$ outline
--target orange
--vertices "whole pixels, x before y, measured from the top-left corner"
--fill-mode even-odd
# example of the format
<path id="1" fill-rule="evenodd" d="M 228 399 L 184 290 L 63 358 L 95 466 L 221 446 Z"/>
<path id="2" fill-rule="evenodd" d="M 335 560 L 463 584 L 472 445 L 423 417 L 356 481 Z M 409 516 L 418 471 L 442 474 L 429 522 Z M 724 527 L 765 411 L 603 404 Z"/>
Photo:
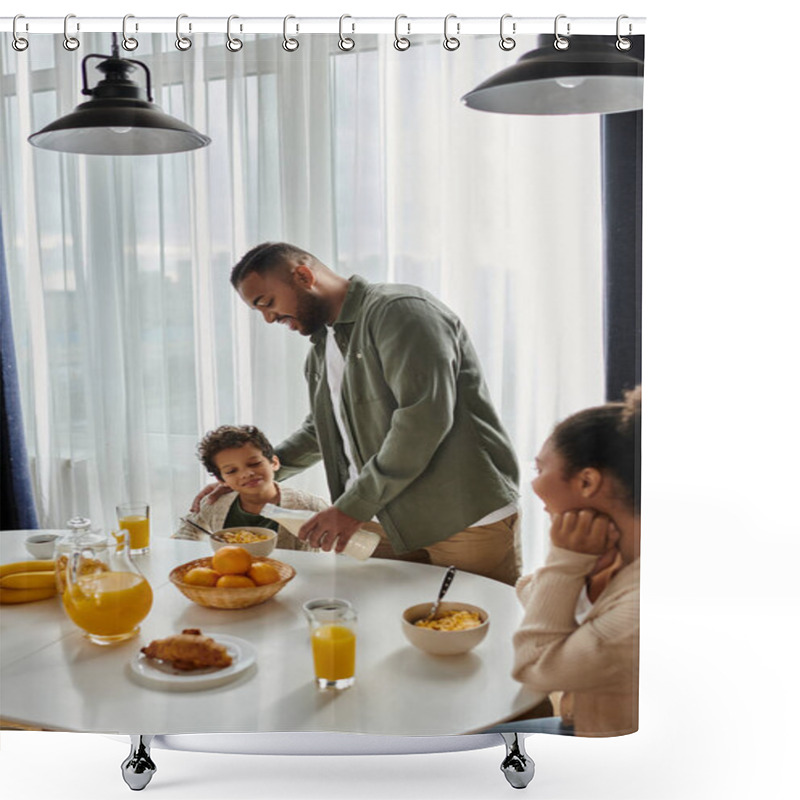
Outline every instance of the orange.
<path id="1" fill-rule="evenodd" d="M 183 577 L 183 582 L 191 585 L 211 587 L 216 585 L 219 578 L 220 574 L 214 570 L 208 567 L 195 567 L 185 573 Z"/>
<path id="2" fill-rule="evenodd" d="M 252 562 L 252 557 L 248 550 L 241 547 L 228 545 L 217 550 L 212 558 L 212 565 L 215 570 L 223 575 L 230 574 L 244 575 L 250 567 Z"/>
<path id="3" fill-rule="evenodd" d="M 270 564 L 266 562 L 254 562 L 250 568 L 247 575 L 258 585 L 265 585 L 277 582 L 281 579 L 280 573 Z"/>
<path id="4" fill-rule="evenodd" d="M 245 575 L 237 574 L 224 574 L 218 579 L 216 586 L 219 588 L 251 588 L 255 586 L 255 582 Z"/>

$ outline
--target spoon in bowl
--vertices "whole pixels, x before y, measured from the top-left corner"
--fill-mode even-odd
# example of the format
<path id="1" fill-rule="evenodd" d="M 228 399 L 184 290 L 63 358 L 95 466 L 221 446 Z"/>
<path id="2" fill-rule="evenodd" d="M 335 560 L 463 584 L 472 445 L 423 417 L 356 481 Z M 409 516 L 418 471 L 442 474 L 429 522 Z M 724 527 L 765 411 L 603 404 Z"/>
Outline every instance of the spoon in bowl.
<path id="1" fill-rule="evenodd" d="M 180 517 L 181 521 L 190 525 L 196 528 L 209 536 L 215 535 L 210 531 L 201 526 L 185 517 Z"/>
<path id="2" fill-rule="evenodd" d="M 437 599 L 433 604 L 429 613 L 425 620 L 426 622 L 434 619 L 443 598 L 452 583 L 456 570 L 456 566 L 450 566 L 447 571 L 443 579 Z"/>

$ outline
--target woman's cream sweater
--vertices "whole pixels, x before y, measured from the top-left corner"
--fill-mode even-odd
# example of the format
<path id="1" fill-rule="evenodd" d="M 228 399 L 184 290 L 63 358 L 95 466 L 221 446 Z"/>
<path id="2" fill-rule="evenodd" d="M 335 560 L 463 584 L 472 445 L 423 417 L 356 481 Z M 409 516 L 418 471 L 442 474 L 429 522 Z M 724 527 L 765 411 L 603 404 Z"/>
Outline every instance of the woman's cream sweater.
<path id="1" fill-rule="evenodd" d="M 625 566 L 612 578 L 580 625 L 575 620 L 576 601 L 598 557 L 552 546 L 544 567 L 532 574 L 520 578 L 516 585 L 517 594 L 525 609 L 523 621 L 513 637 L 515 652 L 513 677 L 537 691 L 563 691 L 573 693 L 575 733 L 586 736 L 607 736 L 633 733 L 638 727 L 639 559 Z"/>

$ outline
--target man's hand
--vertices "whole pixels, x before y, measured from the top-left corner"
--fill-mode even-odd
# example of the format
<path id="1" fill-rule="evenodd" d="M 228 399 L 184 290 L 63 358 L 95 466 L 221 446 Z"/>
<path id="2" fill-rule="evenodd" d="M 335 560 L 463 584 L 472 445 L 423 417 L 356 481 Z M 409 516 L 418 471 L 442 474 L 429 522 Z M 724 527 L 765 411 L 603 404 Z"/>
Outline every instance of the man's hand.
<path id="1" fill-rule="evenodd" d="M 208 495 L 208 503 L 212 504 L 223 495 L 233 490 L 221 481 L 216 483 L 207 485 L 194 499 L 191 506 L 191 513 L 197 513 L 200 509 L 201 500 Z"/>
<path id="2" fill-rule="evenodd" d="M 619 540 L 619 532 L 611 519 L 605 515 L 591 509 L 553 514 L 551 521 L 551 541 L 554 546 L 585 554 L 600 555 L 614 548 Z"/>
<path id="3" fill-rule="evenodd" d="M 329 551 L 335 548 L 337 553 L 341 553 L 354 532 L 362 525 L 361 521 L 342 512 L 334 505 L 323 511 L 318 513 L 307 521 L 300 529 L 298 533 L 298 538 L 307 542 L 311 547 Z"/>

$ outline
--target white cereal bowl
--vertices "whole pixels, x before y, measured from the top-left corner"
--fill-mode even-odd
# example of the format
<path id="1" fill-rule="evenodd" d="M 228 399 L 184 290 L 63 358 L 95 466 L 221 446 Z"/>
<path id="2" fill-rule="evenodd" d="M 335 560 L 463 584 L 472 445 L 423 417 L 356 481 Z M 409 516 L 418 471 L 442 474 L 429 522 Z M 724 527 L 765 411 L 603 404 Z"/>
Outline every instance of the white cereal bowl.
<path id="1" fill-rule="evenodd" d="M 238 526 L 217 531 L 210 537 L 211 545 L 214 551 L 226 546 L 233 545 L 241 547 L 247 550 L 252 556 L 261 556 L 266 557 L 270 555 L 275 548 L 277 541 L 277 532 L 264 528 L 254 527 Z M 241 543 L 228 541 L 223 538 L 224 534 L 229 534 L 237 531 L 245 531 L 256 535 L 266 537 L 258 541 L 247 543 Z"/>
<path id="2" fill-rule="evenodd" d="M 27 537 L 25 541 L 26 550 L 36 559 L 49 559 L 53 558 L 56 540 L 59 534 L 34 534 Z"/>
<path id="3" fill-rule="evenodd" d="M 410 643 L 419 649 L 431 655 L 455 655 L 467 652 L 479 644 L 486 636 L 489 626 L 489 613 L 477 606 L 461 602 L 453 601 L 440 603 L 439 612 L 462 610 L 478 613 L 482 621 L 479 626 L 465 630 L 443 631 L 415 626 L 415 622 L 426 617 L 431 609 L 431 601 L 409 607 L 403 612 L 401 621 L 403 632 Z"/>

